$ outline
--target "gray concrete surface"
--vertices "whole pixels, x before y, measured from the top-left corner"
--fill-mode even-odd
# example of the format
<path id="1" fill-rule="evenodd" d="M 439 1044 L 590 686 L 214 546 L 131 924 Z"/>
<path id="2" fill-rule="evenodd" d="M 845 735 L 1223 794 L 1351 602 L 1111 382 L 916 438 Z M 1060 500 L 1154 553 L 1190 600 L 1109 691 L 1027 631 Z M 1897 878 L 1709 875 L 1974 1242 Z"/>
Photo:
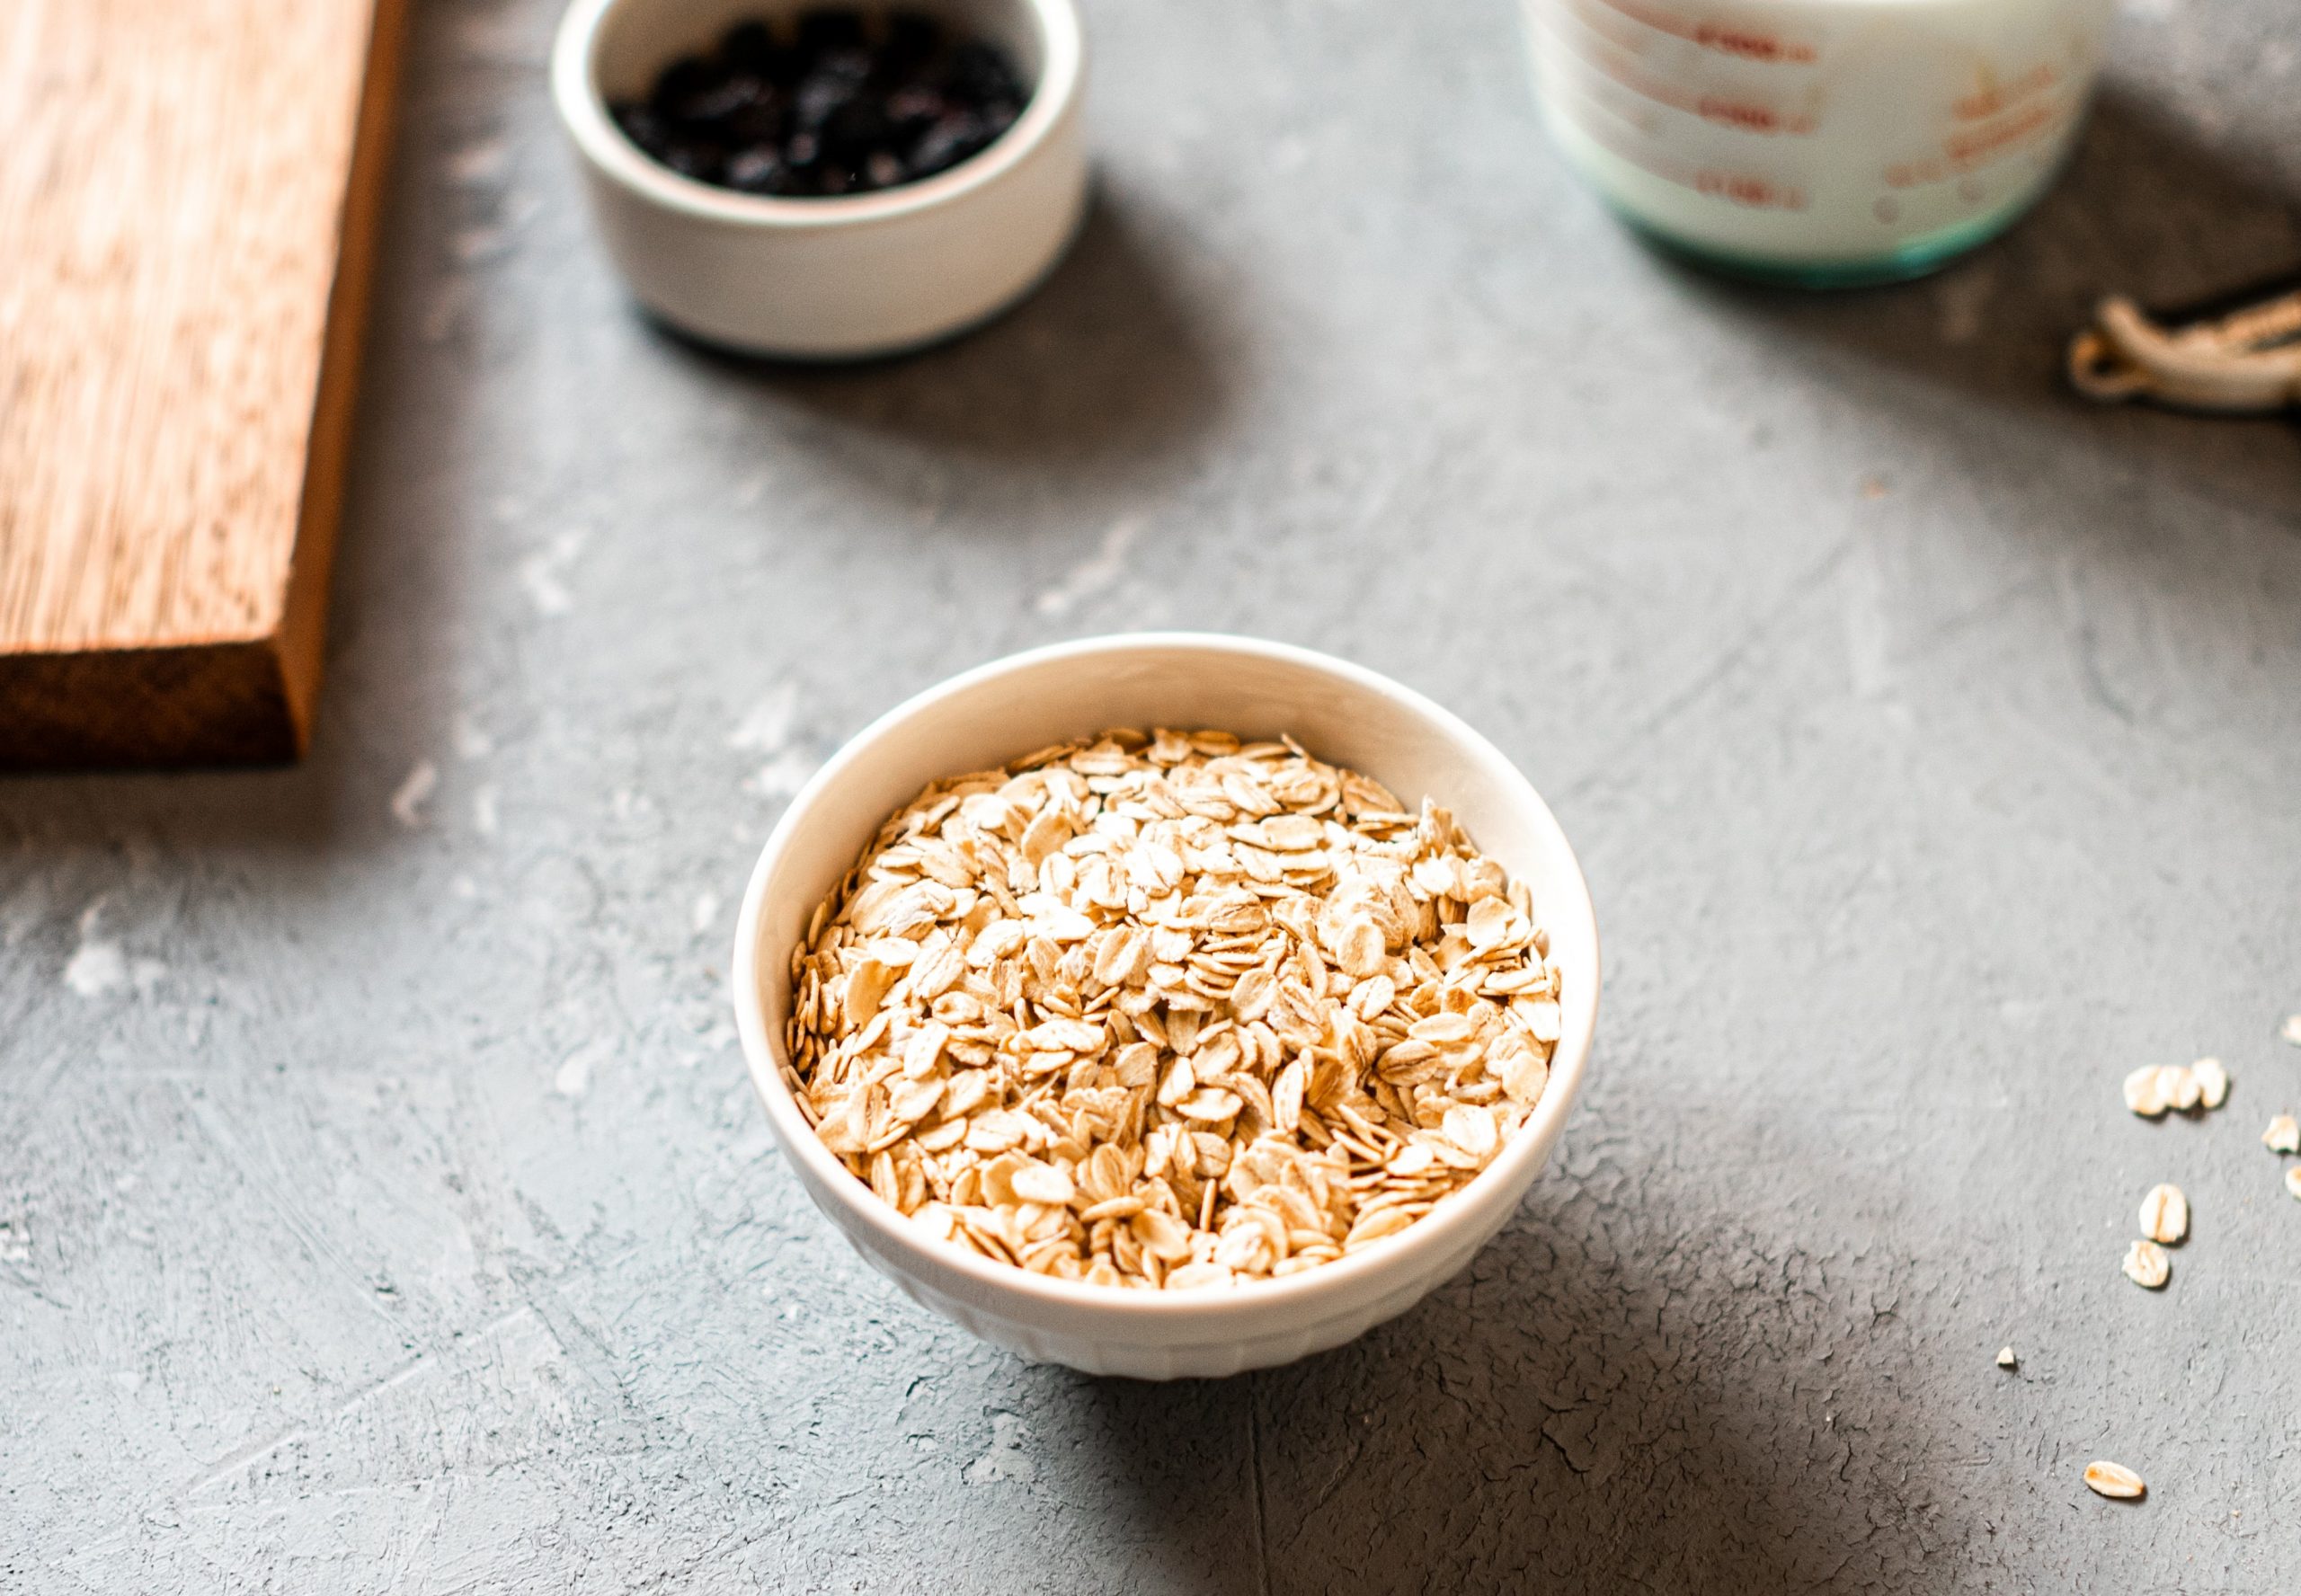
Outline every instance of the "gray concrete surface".
<path id="1" fill-rule="evenodd" d="M 2301 1213 L 2256 1138 L 2301 1092 L 2301 1055 L 2273 1034 L 2301 1001 L 2301 440 L 2289 427 L 2084 410 L 2056 386 L 2057 341 L 2103 288 L 2180 296 L 2301 257 L 2301 40 L 2284 0 L 2129 6 L 2110 92 L 2066 185 L 2018 233 L 1933 282 L 1816 300 L 1723 288 L 1644 253 L 1571 182 L 1537 134 L 1502 0 L 1403 9 L 1364 0 L 1090 0 L 1101 202 L 1076 254 L 1034 303 L 973 339 L 908 362 L 830 375 L 751 368 L 671 343 L 630 315 L 591 242 L 539 82 L 551 0 L 420 5 L 317 749 L 298 771 L 0 783 L 0 1588 L 11 1592 L 2272 1591 L 2301 1556 Z M 1281 1372 L 1162 1389 L 1022 1366 L 910 1308 L 819 1221 L 771 1149 L 733 1047 L 723 978 L 733 897 L 791 785 L 899 695 L 1018 644 L 1153 624 L 1248 630 L 1347 653 L 1455 705 L 1525 765 L 1583 850 L 1612 954 L 1597 1062 L 1560 1160 L 1468 1275 L 1362 1343 Z M 2210 1051 L 2236 1079 L 2221 1115 L 2151 1126 L 2119 1106 L 2126 1068 Z M 2145 1187 L 2186 1185 L 2197 1224 L 2163 1296 L 2117 1272 Z M 2090 1498 L 2078 1473 L 2096 1455 L 2138 1467 L 2154 1488 L 2137 1508 Z"/>

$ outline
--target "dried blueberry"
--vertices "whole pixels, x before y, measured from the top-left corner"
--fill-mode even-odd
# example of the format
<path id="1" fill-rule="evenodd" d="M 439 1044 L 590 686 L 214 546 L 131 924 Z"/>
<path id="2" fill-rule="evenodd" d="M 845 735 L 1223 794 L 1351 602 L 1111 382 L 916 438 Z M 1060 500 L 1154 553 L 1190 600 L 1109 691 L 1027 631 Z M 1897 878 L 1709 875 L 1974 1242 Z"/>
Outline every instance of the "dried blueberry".
<path id="1" fill-rule="evenodd" d="M 864 93 L 868 59 L 831 52 L 797 86 L 792 116 L 794 129 L 804 132 L 822 132 L 832 120 Z"/>
<path id="2" fill-rule="evenodd" d="M 908 160 L 915 178 L 923 178 L 944 171 L 986 147 L 995 135 L 981 119 L 967 111 L 955 111 L 939 120 L 912 146 Z"/>
<path id="3" fill-rule="evenodd" d="M 784 195 L 795 191 L 791 172 L 775 150 L 761 146 L 742 150 L 729 159 L 724 169 L 724 180 L 729 186 L 746 192 L 761 195 Z"/>
<path id="4" fill-rule="evenodd" d="M 647 105 L 627 102 L 616 104 L 610 109 L 614 119 L 627 137 L 643 151 L 660 161 L 667 158 L 674 136 L 668 123 Z"/>
<path id="5" fill-rule="evenodd" d="M 897 90 L 887 97 L 886 110 L 889 120 L 899 131 L 916 136 L 951 110 L 949 100 L 938 90 L 926 85 L 911 84 Z"/>
<path id="6" fill-rule="evenodd" d="M 891 77 L 907 75 L 935 55 L 944 40 L 941 24 L 933 17 L 918 12 L 898 11 L 888 15 L 881 51 L 882 69 Z"/>
<path id="7" fill-rule="evenodd" d="M 689 120 L 690 107 L 723 87 L 728 74 L 719 62 L 691 55 L 674 61 L 659 77 L 651 98 L 652 108 L 670 121 L 681 122 Z"/>
<path id="8" fill-rule="evenodd" d="M 823 123 L 821 131 L 824 150 L 844 164 L 859 165 L 870 150 L 885 146 L 895 132 L 882 102 L 872 97 L 857 95 L 842 103 Z"/>
<path id="9" fill-rule="evenodd" d="M 781 52 L 772 31 L 764 22 L 753 21 L 738 24 L 729 31 L 723 42 L 721 53 L 728 63 L 738 69 L 765 75 L 770 74 Z"/>
<path id="10" fill-rule="evenodd" d="M 882 13 L 821 4 L 800 13 L 791 31 L 756 19 L 731 27 L 713 53 L 680 58 L 662 72 L 646 100 L 612 105 L 613 117 L 635 146 L 675 172 L 746 192 L 805 196 L 875 191 L 930 176 L 972 156 L 997 138 L 1017 118 L 1028 96 L 1005 55 L 989 43 L 954 39 L 936 15 L 906 7 Z"/>
<path id="11" fill-rule="evenodd" d="M 816 53 L 839 49 L 860 48 L 866 40 L 862 13 L 852 9 L 821 7 L 801 13 L 796 31 L 801 49 Z"/>
<path id="12" fill-rule="evenodd" d="M 662 157 L 664 163 L 680 174 L 697 181 L 715 183 L 720 181 L 725 164 L 725 151 L 716 144 L 682 138 L 674 144 Z"/>
<path id="13" fill-rule="evenodd" d="M 947 68 L 947 80 L 960 94 L 979 103 L 1020 98 L 1019 89 L 1003 55 L 991 46 L 970 40 L 952 49 Z"/>

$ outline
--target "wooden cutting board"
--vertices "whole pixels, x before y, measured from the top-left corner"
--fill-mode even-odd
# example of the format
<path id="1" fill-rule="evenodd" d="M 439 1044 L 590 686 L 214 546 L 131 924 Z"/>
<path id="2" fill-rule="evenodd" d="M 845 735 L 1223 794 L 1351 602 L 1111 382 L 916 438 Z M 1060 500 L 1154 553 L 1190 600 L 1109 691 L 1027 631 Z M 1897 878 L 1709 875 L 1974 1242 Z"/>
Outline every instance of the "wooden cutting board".
<path id="1" fill-rule="evenodd" d="M 295 758 L 307 744 L 318 682 L 324 604 L 403 19 L 402 0 L 0 0 L 0 767 L 269 761 Z"/>

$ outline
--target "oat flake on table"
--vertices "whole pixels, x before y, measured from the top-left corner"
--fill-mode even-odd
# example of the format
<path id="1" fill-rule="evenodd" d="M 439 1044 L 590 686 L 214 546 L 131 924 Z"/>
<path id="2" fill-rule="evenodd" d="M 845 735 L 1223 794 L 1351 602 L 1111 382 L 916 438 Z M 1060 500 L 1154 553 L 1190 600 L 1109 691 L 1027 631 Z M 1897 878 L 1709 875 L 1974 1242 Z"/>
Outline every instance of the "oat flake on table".
<path id="1" fill-rule="evenodd" d="M 2152 1240 L 2139 1239 L 2131 1243 L 2122 1265 L 2123 1272 L 2138 1286 L 2153 1290 L 2162 1289 L 2170 1280 L 2171 1262 L 2163 1246 Z"/>
<path id="2" fill-rule="evenodd" d="M 1559 975 L 1526 893 L 1435 803 L 1411 813 L 1374 780 L 1313 759 L 1292 741 L 1243 744 L 1228 733 L 1116 731 L 933 785 L 886 823 L 793 953 L 790 1083 L 825 1145 L 883 1199 L 949 1242 L 1022 1267 L 1099 1284 L 1184 1288 L 1293 1273 L 1403 1230 L 1490 1164 L 1541 1096 L 1560 1030 Z"/>
<path id="3" fill-rule="evenodd" d="M 2189 1226 L 2189 1209 L 2185 1195 L 2178 1186 L 2161 1183 L 2146 1193 L 2139 1209 L 2139 1224 L 2145 1237 L 2152 1242 L 2169 1245 L 2181 1243 L 2186 1237 Z"/>

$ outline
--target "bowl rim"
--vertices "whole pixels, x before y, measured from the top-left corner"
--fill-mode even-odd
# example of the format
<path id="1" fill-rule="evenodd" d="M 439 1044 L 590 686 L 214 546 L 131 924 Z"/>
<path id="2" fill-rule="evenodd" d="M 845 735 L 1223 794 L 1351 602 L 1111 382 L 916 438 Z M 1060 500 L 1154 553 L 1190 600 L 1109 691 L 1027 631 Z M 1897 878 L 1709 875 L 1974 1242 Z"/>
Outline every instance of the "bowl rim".
<path id="1" fill-rule="evenodd" d="M 766 230 L 809 230 L 866 226 L 947 205 L 999 180 L 1044 146 L 1075 103 L 1084 68 L 1083 34 L 1073 0 L 1023 0 L 1038 25 L 1045 56 L 1038 81 L 1017 121 L 987 147 L 934 177 L 866 194 L 804 199 L 751 195 L 688 178 L 653 160 L 629 140 L 609 116 L 594 69 L 598 35 L 609 13 L 629 0 L 572 0 L 555 35 L 550 70 L 552 98 L 567 135 L 594 168 L 646 201 L 693 217 Z"/>
<path id="2" fill-rule="evenodd" d="M 835 1193 L 842 1207 L 902 1255 L 960 1275 L 989 1299 L 1018 1298 L 1069 1313 L 1150 1319 L 1256 1319 L 1273 1310 L 1329 1308 L 1340 1314 L 1412 1270 L 1414 1258 L 1447 1249 L 1479 1227 L 1498 1194 L 1514 1185 L 1513 1208 L 1548 1156 L 1579 1092 L 1594 1033 L 1604 964 L 1594 909 L 1578 858 L 1551 811 L 1523 773 L 1483 735 L 1429 697 L 1366 668 L 1311 650 L 1248 636 L 1174 631 L 1099 635 L 1021 651 L 966 669 L 905 699 L 850 737 L 795 795 L 765 843 L 746 887 L 738 918 L 730 980 L 747 1068 L 778 1139 L 816 1192 Z M 1551 832 L 1568 870 L 1561 895 L 1591 954 L 1586 987 L 1561 1004 L 1561 1035 L 1553 1050 L 1549 1088 L 1503 1152 L 1458 1193 L 1405 1229 L 1328 1264 L 1275 1280 L 1157 1291 L 1066 1281 L 991 1260 L 932 1237 L 883 1201 L 830 1153 L 797 1108 L 786 1078 L 783 1042 L 767 1033 L 757 960 L 767 883 L 816 810 L 832 799 L 848 769 L 869 749 L 985 683 L 1051 662 L 1147 651 L 1259 658 L 1307 669 L 1390 700 L 1430 721 L 1514 794 L 1535 823 Z"/>

